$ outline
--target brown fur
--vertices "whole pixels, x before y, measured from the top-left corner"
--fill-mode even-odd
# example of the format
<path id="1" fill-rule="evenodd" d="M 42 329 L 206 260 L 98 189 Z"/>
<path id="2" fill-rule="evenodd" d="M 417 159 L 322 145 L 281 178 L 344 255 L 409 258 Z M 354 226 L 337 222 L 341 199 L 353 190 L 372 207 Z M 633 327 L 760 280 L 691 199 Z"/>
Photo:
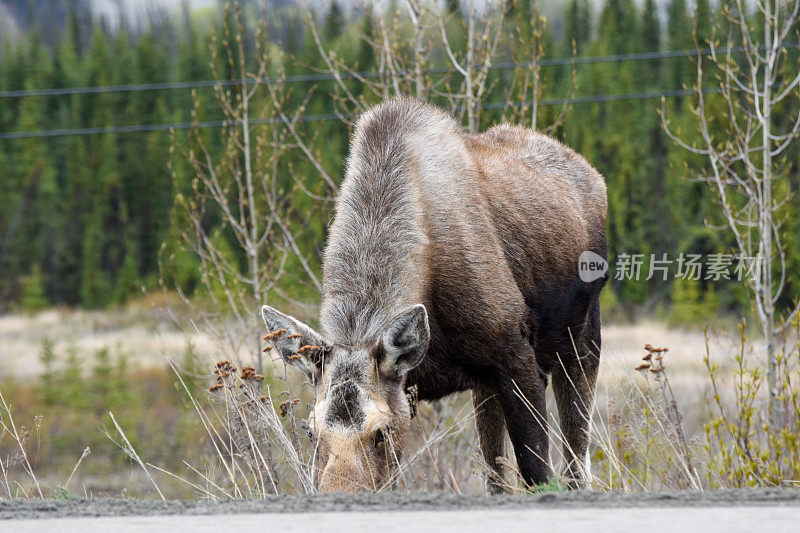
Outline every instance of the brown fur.
<path id="1" fill-rule="evenodd" d="M 501 458 L 505 457 L 505 445 L 506 426 L 502 405 L 495 389 L 484 385 L 476 385 L 472 390 L 472 394 L 480 446 L 487 466 L 487 487 L 492 494 L 501 493 L 505 488 L 505 483 Z"/>
<path id="2" fill-rule="evenodd" d="M 605 279 L 586 284 L 578 278 L 578 257 L 585 249 L 607 257 L 605 234 L 606 192 L 603 178 L 576 153 L 552 139 L 524 128 L 502 125 L 478 135 L 467 135 L 451 117 L 427 103 L 400 98 L 374 108 L 359 119 L 325 256 L 320 335 L 311 331 L 304 341 L 318 341 L 328 347 L 319 375 L 317 417 L 328 408 L 331 368 L 362 369 L 365 410 L 393 430 L 399 454 L 409 412 L 402 400 L 406 386 L 417 385 L 420 399 L 434 400 L 459 391 L 473 389 L 481 443 L 488 465 L 497 471 L 489 487 L 500 487 L 497 454 L 502 454 L 503 428 L 507 428 L 521 474 L 527 484 L 543 483 L 550 474 L 544 393 L 548 374 L 552 375 L 565 442 L 568 474 L 579 479 L 583 476 L 600 343 L 599 294 Z M 322 470 L 343 481 L 323 483 L 325 489 L 377 488 L 367 471 L 391 472 L 374 468 L 373 451 L 343 454 L 375 436 L 375 425 L 325 437 L 325 424 L 318 426 L 324 446 L 339 449 L 322 460 Z M 399 320 L 402 312 L 416 304 L 424 304 L 428 322 Z M 407 344 L 416 350 L 398 348 L 386 339 L 387 331 L 397 331 L 398 346 Z M 268 325 L 286 327 L 282 320 L 271 320 L 265 310 Z"/>

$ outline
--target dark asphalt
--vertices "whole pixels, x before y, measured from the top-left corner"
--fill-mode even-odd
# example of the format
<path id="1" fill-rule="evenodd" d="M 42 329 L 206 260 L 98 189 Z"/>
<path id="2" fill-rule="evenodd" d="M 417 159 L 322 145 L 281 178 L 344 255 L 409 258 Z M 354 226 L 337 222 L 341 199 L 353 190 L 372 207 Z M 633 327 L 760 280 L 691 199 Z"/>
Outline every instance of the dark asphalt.
<path id="1" fill-rule="evenodd" d="M 166 501 L 127 499 L 17 500 L 0 502 L 0 520 L 82 517 L 196 515 L 229 515 L 275 513 L 396 512 L 412 511 L 533 510 L 583 508 L 654 508 L 677 507 L 685 508 L 706 507 L 800 507 L 800 489 L 738 489 L 707 492 L 685 492 L 633 494 L 609 493 L 585 491 L 557 493 L 545 493 L 516 496 L 464 496 L 426 492 L 415 493 L 389 492 L 378 494 L 336 494 L 305 496 L 281 496 L 258 500 L 212 501 Z"/>

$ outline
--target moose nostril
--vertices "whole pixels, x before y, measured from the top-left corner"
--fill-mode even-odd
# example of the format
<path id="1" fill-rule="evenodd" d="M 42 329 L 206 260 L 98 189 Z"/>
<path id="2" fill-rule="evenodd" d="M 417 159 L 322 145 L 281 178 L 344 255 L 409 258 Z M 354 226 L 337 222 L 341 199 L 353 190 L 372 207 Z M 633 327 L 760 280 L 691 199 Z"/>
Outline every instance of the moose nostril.
<path id="1" fill-rule="evenodd" d="M 382 428 L 375 432 L 374 437 L 374 445 L 376 448 L 384 445 L 387 439 L 390 438 L 392 429 L 391 427 Z"/>
<path id="2" fill-rule="evenodd" d="M 377 431 L 376 432 L 374 436 L 374 447 L 378 447 L 384 444 L 386 439 L 385 430 L 381 429 Z"/>

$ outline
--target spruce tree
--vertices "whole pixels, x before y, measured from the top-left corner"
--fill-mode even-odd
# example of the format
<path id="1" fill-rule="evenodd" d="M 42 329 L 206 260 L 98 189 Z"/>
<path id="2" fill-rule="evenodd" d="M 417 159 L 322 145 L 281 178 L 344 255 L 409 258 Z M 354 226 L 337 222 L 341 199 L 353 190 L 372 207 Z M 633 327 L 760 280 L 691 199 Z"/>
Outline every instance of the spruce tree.
<path id="1" fill-rule="evenodd" d="M 568 55 L 572 53 L 574 44 L 577 55 L 582 55 L 591 37 L 591 7 L 588 0 L 570 0 L 565 9 L 564 14 L 564 23 L 565 27 L 564 34 L 564 55 Z"/>
<path id="2" fill-rule="evenodd" d="M 632 0 L 607 0 L 601 12 L 599 27 L 599 37 L 604 46 L 605 52 L 612 54 L 631 53 L 636 47 L 637 36 L 636 25 L 637 11 Z"/>
<path id="3" fill-rule="evenodd" d="M 22 194 L 18 198 L 23 216 L 18 218 L 18 228 L 10 247 L 11 259 L 6 263 L 17 269 L 18 275 L 23 275 L 35 265 L 37 269 L 34 277 L 46 287 L 50 283 L 46 276 L 53 273 L 52 265 L 53 249 L 58 239 L 61 227 L 57 209 L 58 193 L 46 139 L 32 137 L 18 141 L 16 169 Z M 36 97 L 29 97 L 24 99 L 20 107 L 20 120 L 17 128 L 21 131 L 35 131 L 41 129 L 45 122 L 43 100 Z M 32 80 L 26 87 L 32 87 Z"/>
<path id="4" fill-rule="evenodd" d="M 140 260 L 137 247 L 136 242 L 133 238 L 129 237 L 125 239 L 124 257 L 121 268 L 114 284 L 114 301 L 119 304 L 125 303 L 129 298 L 136 295 L 140 288 L 139 265 Z"/>
<path id="5" fill-rule="evenodd" d="M 655 0 L 645 0 L 640 29 L 641 37 L 640 36 L 641 45 L 640 50 L 646 52 L 655 52 L 661 50 L 661 35 L 657 9 Z M 653 59 L 642 62 L 644 68 L 640 70 L 641 81 L 649 87 L 660 87 L 660 67 L 661 63 L 659 59 Z"/>
<path id="6" fill-rule="evenodd" d="M 89 180 L 87 174 L 88 162 L 85 136 L 74 135 L 54 139 L 53 157 L 59 194 L 59 216 L 60 220 L 59 237 L 55 242 L 53 260 L 55 273 L 52 291 L 55 302 L 73 305 L 80 303 L 80 266 L 82 242 L 81 235 L 87 208 L 86 201 L 86 187 Z M 77 87 L 87 85 L 84 62 L 80 54 L 80 26 L 76 9 L 71 9 L 66 30 L 54 53 L 56 70 L 53 80 L 54 87 Z M 56 123 L 51 123 L 51 128 L 80 128 L 88 126 L 85 120 L 85 111 L 89 105 L 85 95 L 74 94 L 57 97 Z"/>
<path id="7" fill-rule="evenodd" d="M 361 37 L 359 41 L 357 56 L 357 65 L 359 69 L 367 71 L 373 69 L 375 65 L 375 51 L 372 44 L 376 41 L 375 31 L 373 21 L 373 10 L 372 5 L 368 5 L 361 19 L 360 27 Z"/>
<path id="8" fill-rule="evenodd" d="M 340 36 L 344 30 L 345 20 L 343 11 L 337 0 L 332 0 L 329 10 L 325 18 L 323 32 L 325 38 L 328 42 L 332 42 Z"/>
<path id="9" fill-rule="evenodd" d="M 35 264 L 30 274 L 23 279 L 20 301 L 20 308 L 24 311 L 30 313 L 34 313 L 46 308 L 49 304 L 45 291 L 44 282 L 41 270 L 38 265 Z"/>
<path id="10" fill-rule="evenodd" d="M 696 0 L 694 13 L 698 44 L 702 47 L 708 46 L 708 42 L 712 36 L 713 15 L 709 0 Z"/>
<path id="11" fill-rule="evenodd" d="M 667 47 L 671 50 L 681 50 L 693 48 L 691 22 L 689 17 L 685 0 L 672 0 L 668 6 L 667 31 Z M 679 57 L 670 60 L 670 65 L 667 89 L 678 89 L 692 82 L 692 63 L 687 57 Z"/>
<path id="12" fill-rule="evenodd" d="M 98 203 L 93 206 L 82 236 L 83 241 L 81 267 L 81 304 L 89 308 L 100 308 L 106 306 L 111 300 L 111 281 L 108 272 L 104 270 L 103 257 L 105 238 L 105 233 L 103 229 L 103 222 L 105 211 Z"/>
<path id="13" fill-rule="evenodd" d="M 117 173 L 117 147 L 115 134 L 105 133 L 89 138 L 89 181 L 86 188 L 88 194 L 86 216 L 82 238 L 81 277 L 81 302 L 88 307 L 102 307 L 110 303 L 112 296 L 111 278 L 123 237 L 119 232 L 112 232 L 106 223 L 119 217 L 120 204 L 118 192 L 119 180 Z M 99 28 L 94 35 L 87 68 L 88 78 L 93 85 L 107 85 L 109 80 L 110 54 L 105 36 Z M 89 112 L 90 124 L 94 126 L 108 126 L 114 122 L 109 94 L 100 93 L 92 96 Z"/>

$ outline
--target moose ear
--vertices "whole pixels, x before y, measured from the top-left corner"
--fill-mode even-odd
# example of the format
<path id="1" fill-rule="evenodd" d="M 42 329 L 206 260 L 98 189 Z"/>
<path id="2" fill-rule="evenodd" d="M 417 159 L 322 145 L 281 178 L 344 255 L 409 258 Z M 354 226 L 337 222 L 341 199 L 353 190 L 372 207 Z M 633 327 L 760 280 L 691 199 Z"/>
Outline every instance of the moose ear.
<path id="1" fill-rule="evenodd" d="M 329 351 L 329 346 L 319 334 L 306 324 L 269 306 L 264 305 L 261 310 L 263 318 L 269 333 L 265 338 L 268 345 L 275 349 L 284 361 L 300 369 L 311 379 L 315 378 L 320 372 L 325 352 Z"/>
<path id="2" fill-rule="evenodd" d="M 381 353 L 379 363 L 379 367 L 382 373 L 394 377 L 401 377 L 413 368 L 419 364 L 427 350 L 430 338 L 430 333 L 426 309 L 424 305 L 418 304 L 404 311 L 395 317 L 381 338 Z"/>

